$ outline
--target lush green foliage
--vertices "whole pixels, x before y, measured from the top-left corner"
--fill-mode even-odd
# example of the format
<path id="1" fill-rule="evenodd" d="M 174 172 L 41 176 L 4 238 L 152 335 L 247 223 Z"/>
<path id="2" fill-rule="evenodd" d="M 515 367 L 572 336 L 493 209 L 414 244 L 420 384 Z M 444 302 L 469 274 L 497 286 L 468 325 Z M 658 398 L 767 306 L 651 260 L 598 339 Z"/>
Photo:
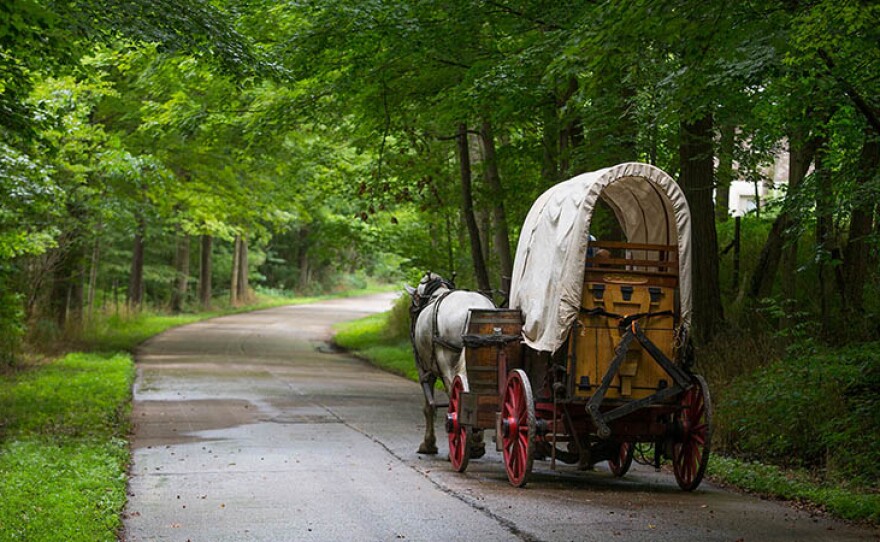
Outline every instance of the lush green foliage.
<path id="1" fill-rule="evenodd" d="M 718 406 L 718 435 L 729 450 L 750 458 L 819 470 L 829 479 L 857 486 L 874 487 L 880 482 L 880 450 L 877 439 L 880 434 L 880 396 L 876 391 L 880 385 L 880 342 L 816 353 L 793 354 L 752 374 L 743 375 L 724 391 Z"/>
<path id="2" fill-rule="evenodd" d="M 679 0 L 620 2 L 421 2 L 316 1 L 292 4 L 207 2 L 48 2 L 17 0 L 4 4 L 0 41 L 7 68 L 0 75 L 0 108 L 5 112 L 0 172 L 0 282 L 13 294 L 1 301 L 23 308 L 3 311 L 0 326 L 13 339 L 26 324 L 59 330 L 109 303 L 181 307 L 195 303 L 195 236 L 211 236 L 213 271 L 197 282 L 233 299 L 235 256 L 247 256 L 247 278 L 254 284 L 311 293 L 329 290 L 348 278 L 369 275 L 395 278 L 430 269 L 458 274 L 460 285 L 474 287 L 477 260 L 485 259 L 493 288 L 504 269 L 503 247 L 516 241 L 518 225 L 540 191 L 566 177 L 626 160 L 649 161 L 674 174 L 681 171 L 681 126 L 710 117 L 719 131 L 733 135 L 728 149 L 719 143 L 712 153 L 736 165 L 735 177 L 760 184 L 768 180 L 767 167 L 780 149 L 816 148 L 806 159 L 821 166 L 787 194 L 777 211 L 795 216 L 767 239 L 800 240 L 798 264 L 837 288 L 812 297 L 809 288 L 794 287 L 777 304 L 820 324 L 826 337 L 840 337 L 842 314 L 861 311 L 876 288 L 876 225 L 877 167 L 870 150 L 876 135 L 878 86 L 869 68 L 879 57 L 876 6 L 820 1 L 798 7 L 782 1 L 753 5 Z M 460 124 L 470 131 L 473 196 L 463 194 L 454 138 Z M 747 323 L 765 291 L 743 296 L 748 273 L 729 291 L 728 313 Z M 779 287 L 775 266 L 755 269 Z M 859 325 L 855 339 L 876 335 L 877 330 Z M 461 212 L 473 204 L 473 221 L 467 229 Z M 9 359 L 17 346 L 12 339 L 2 354 Z M 756 244 L 743 254 L 762 254 Z"/>
<path id="3" fill-rule="evenodd" d="M 0 538 L 7 540 L 83 541 L 116 540 L 121 524 L 120 514 L 125 502 L 126 476 L 129 453 L 126 441 L 131 389 L 134 373 L 132 359 L 126 355 L 100 355 L 75 353 L 46 365 L 0 378 L 0 404 L 2 439 L 0 448 Z"/>

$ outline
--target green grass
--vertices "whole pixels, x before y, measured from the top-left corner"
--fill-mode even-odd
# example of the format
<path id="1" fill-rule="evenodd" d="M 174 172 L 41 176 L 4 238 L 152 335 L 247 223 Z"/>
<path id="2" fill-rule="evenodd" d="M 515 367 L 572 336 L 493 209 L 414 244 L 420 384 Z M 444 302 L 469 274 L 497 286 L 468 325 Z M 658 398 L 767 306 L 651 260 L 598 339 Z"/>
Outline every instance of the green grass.
<path id="1" fill-rule="evenodd" d="M 708 474 L 716 480 L 761 495 L 788 500 L 810 503 L 836 516 L 850 520 L 860 520 L 880 523 L 880 494 L 840 487 L 831 487 L 818 484 L 806 472 L 781 468 L 756 462 L 749 462 L 717 455 L 713 455 L 709 463 Z"/>
<path id="2" fill-rule="evenodd" d="M 408 338 L 402 339 L 393 336 L 387 331 L 389 318 L 389 313 L 382 313 L 357 320 L 336 325 L 334 341 L 340 346 L 367 360 L 378 367 L 389 372 L 400 375 L 417 382 L 418 378 L 418 373 L 414 362 L 412 348 Z"/>
<path id="3" fill-rule="evenodd" d="M 120 514 L 125 502 L 126 479 L 125 474 L 129 453 L 126 440 L 134 369 L 131 357 L 125 354 L 108 355 L 74 353 L 35 369 L 0 377 L 0 421 L 2 433 L 0 448 L 0 540 L 78 541 L 114 541 L 121 526 Z"/>

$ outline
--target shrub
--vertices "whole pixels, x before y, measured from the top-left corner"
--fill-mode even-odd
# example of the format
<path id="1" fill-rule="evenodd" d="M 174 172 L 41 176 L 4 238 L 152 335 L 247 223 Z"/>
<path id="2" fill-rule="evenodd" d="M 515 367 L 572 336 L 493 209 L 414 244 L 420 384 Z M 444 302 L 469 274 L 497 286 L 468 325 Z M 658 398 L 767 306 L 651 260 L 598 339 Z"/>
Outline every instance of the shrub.
<path id="1" fill-rule="evenodd" d="M 799 357 L 792 356 L 736 379 L 718 404 L 718 428 L 722 442 L 727 442 L 729 450 L 748 458 L 757 458 L 783 465 L 803 466 L 825 475 L 828 479 L 866 486 L 876 485 L 880 478 L 880 450 L 877 439 L 880 430 L 880 342 L 861 345 Z"/>
<path id="2" fill-rule="evenodd" d="M 410 337 L 410 325 L 411 318 L 410 314 L 411 300 L 410 296 L 405 294 L 399 297 L 395 302 L 391 310 L 388 314 L 386 326 L 384 330 L 385 337 L 391 340 L 404 340 L 409 341 Z"/>

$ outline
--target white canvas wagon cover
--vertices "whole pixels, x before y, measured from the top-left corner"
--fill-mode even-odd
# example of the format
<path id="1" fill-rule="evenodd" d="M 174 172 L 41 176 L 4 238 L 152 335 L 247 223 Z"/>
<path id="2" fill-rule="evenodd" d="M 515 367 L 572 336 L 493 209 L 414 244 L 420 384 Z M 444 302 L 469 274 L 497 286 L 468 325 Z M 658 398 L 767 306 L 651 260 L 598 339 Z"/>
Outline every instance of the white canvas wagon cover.
<path id="1" fill-rule="evenodd" d="M 525 220 L 518 243 L 511 284 L 510 306 L 521 311 L 524 319 L 523 334 L 525 343 L 534 350 L 554 352 L 562 345 L 580 310 L 591 217 L 599 198 L 606 202 L 615 214 L 629 242 L 674 245 L 678 243 L 680 317 L 682 326 L 689 326 L 691 310 L 691 265 L 689 208 L 682 190 L 670 176 L 656 167 L 642 163 L 625 163 L 616 166 L 583 174 L 553 186 L 536 200 Z"/>

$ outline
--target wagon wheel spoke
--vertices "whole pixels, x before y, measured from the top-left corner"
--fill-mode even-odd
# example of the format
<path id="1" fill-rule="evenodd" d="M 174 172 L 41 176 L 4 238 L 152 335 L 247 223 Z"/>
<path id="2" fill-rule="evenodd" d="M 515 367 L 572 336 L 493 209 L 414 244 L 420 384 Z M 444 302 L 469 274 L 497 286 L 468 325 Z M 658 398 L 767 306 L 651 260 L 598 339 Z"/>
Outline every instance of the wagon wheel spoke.
<path id="1" fill-rule="evenodd" d="M 502 448 L 505 467 L 509 480 L 512 485 L 519 487 L 525 485 L 532 468 L 536 424 L 535 420 L 534 403 L 528 378 L 522 370 L 517 369 L 510 372 L 502 401 L 502 410 L 501 415 L 503 423 Z"/>
<path id="2" fill-rule="evenodd" d="M 698 487 L 704 475 L 710 452 L 712 429 L 712 403 L 705 380 L 701 377 L 694 375 L 694 386 L 683 394 L 681 401 L 681 412 L 676 416 L 681 429 L 681 434 L 677 436 L 678 440 L 673 447 L 673 468 L 677 482 L 682 489 L 690 491 Z"/>
<path id="3" fill-rule="evenodd" d="M 462 395 L 466 390 L 466 385 L 460 376 L 456 376 L 453 382 L 449 397 L 449 404 L 447 412 L 447 426 L 449 449 L 449 458 L 453 468 L 458 472 L 464 472 L 467 468 L 470 456 L 470 439 L 468 427 L 462 424 L 462 414 L 463 410 Z"/>

